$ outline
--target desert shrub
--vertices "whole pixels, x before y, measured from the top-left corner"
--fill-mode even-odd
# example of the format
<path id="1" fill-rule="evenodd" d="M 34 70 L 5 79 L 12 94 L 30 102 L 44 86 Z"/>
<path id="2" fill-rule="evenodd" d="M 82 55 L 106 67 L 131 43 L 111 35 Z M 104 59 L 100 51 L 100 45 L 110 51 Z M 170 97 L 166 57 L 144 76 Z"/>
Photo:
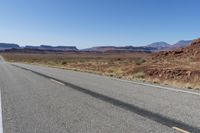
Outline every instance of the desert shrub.
<path id="1" fill-rule="evenodd" d="M 194 89 L 190 86 L 186 87 L 189 89 Z"/>
<path id="2" fill-rule="evenodd" d="M 60 64 L 65 65 L 68 63 L 66 61 L 61 61 L 63 62 Z"/>
<path id="3" fill-rule="evenodd" d="M 145 76 L 144 72 L 138 72 L 134 74 L 134 76 L 135 78 L 139 78 L 143 79 Z"/>
<path id="4" fill-rule="evenodd" d="M 117 58 L 113 60 L 120 61 L 121 61 L 121 58 Z"/>
<path id="5" fill-rule="evenodd" d="M 140 59 L 136 59 L 135 61 L 136 65 L 140 65 L 146 62 L 146 60 L 144 59 L 138 58 Z"/>
<path id="6" fill-rule="evenodd" d="M 114 72 L 113 68 L 110 68 L 106 71 L 109 73 L 113 73 Z"/>

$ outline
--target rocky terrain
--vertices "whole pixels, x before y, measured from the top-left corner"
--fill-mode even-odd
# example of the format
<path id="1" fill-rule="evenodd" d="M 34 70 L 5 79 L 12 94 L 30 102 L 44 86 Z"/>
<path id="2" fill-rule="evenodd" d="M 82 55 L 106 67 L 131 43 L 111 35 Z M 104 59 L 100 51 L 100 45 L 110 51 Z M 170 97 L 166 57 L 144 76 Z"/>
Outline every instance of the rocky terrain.
<path id="1" fill-rule="evenodd" d="M 148 69 L 145 69 L 145 73 L 151 78 L 155 80 L 155 79 L 158 80 L 154 82 L 164 82 L 168 81 L 172 84 L 175 84 L 180 85 L 184 83 L 185 85 L 186 83 L 189 88 L 199 88 L 200 86 L 200 39 L 199 39 L 192 41 L 192 44 L 184 48 L 180 48 L 176 50 L 172 51 L 164 51 L 152 54 L 151 60 L 148 62 L 149 66 Z"/>
<path id="2" fill-rule="evenodd" d="M 184 59 L 185 61 L 185 58 L 190 58 L 192 61 L 197 60 L 200 58 L 200 39 L 196 39 L 198 40 L 195 40 L 191 43 L 192 44 L 184 48 L 180 48 L 176 50 L 172 51 L 165 51 L 157 53 L 156 52 L 153 56 L 154 59 L 173 59 L 171 58 L 180 59 Z"/>

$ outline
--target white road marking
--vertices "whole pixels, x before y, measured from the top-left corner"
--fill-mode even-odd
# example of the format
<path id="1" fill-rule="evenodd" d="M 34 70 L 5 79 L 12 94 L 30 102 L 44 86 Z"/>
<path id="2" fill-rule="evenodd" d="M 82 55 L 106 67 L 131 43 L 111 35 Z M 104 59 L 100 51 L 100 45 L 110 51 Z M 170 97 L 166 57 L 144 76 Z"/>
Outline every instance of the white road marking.
<path id="1" fill-rule="evenodd" d="M 2 114 L 2 110 L 1 97 L 1 89 L 0 91 L 0 133 L 3 133 L 3 125 Z"/>
<path id="2" fill-rule="evenodd" d="M 122 79 L 112 78 L 112 79 L 120 81 L 125 82 L 136 84 L 146 86 L 154 87 L 155 88 L 168 90 L 177 92 L 186 93 L 194 95 L 200 96 L 200 93 L 196 92 L 189 91 L 178 89 L 167 87 L 156 85 L 146 83 L 142 83 L 133 81 L 124 80 Z"/>
<path id="3" fill-rule="evenodd" d="M 174 129 L 180 132 L 185 133 L 191 133 L 189 132 L 184 130 L 177 127 L 171 127 Z"/>
<path id="4" fill-rule="evenodd" d="M 64 86 L 64 84 L 56 80 L 52 79 L 49 79 L 52 81 L 59 84 Z"/>

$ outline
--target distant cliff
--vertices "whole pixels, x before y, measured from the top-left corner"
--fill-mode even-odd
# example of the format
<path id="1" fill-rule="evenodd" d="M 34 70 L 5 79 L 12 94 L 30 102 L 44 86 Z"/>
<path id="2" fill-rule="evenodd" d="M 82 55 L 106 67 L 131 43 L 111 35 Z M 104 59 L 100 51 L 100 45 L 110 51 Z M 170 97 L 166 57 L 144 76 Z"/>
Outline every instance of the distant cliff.
<path id="1" fill-rule="evenodd" d="M 98 47 L 94 47 L 82 50 L 83 51 L 92 51 L 101 52 L 118 51 L 124 52 L 125 51 L 129 51 L 144 52 L 152 52 L 157 50 L 156 48 L 150 47 L 141 47 L 143 46 L 139 47 L 127 46 L 122 47 L 108 46 L 100 46 Z"/>
<path id="2" fill-rule="evenodd" d="M 17 48 L 15 49 L 20 48 L 20 46 L 16 44 L 6 43 L 0 43 L 0 50 L 3 50 Z"/>
<path id="3" fill-rule="evenodd" d="M 74 46 L 53 46 L 45 45 L 42 45 L 38 46 L 25 46 L 24 49 L 34 49 L 43 50 L 47 50 L 50 51 L 48 50 L 57 51 L 78 51 L 78 49 Z"/>

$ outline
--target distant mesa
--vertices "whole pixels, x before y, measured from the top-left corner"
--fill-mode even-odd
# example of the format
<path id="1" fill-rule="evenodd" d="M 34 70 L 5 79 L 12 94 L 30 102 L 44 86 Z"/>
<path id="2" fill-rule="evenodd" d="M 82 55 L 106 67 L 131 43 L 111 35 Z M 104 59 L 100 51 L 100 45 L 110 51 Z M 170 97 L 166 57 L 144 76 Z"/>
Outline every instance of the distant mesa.
<path id="1" fill-rule="evenodd" d="M 32 49 L 45 50 L 60 51 L 78 51 L 78 49 L 74 46 L 51 46 L 47 45 L 33 46 L 28 46 L 30 45 L 26 46 L 25 45 L 24 49 Z"/>
<path id="2" fill-rule="evenodd" d="M 112 46 L 101 46 L 97 47 L 94 47 L 82 50 L 84 51 L 88 51 L 103 52 L 115 52 L 113 51 L 120 52 L 126 52 L 124 51 L 131 52 L 135 51 L 138 52 L 152 52 L 158 49 L 150 47 L 142 47 L 141 45 L 141 47 L 125 46 L 120 47 Z"/>
<path id="3" fill-rule="evenodd" d="M 111 50 L 115 50 L 118 48 L 114 46 L 97 46 L 99 47 L 94 47 L 81 50 L 84 51 L 90 51 L 103 52 Z"/>
<path id="4" fill-rule="evenodd" d="M 4 51 L 2 50 L 17 48 L 15 49 L 20 48 L 20 46 L 16 44 L 8 43 L 0 43 L 0 50 L 2 51 Z"/>

